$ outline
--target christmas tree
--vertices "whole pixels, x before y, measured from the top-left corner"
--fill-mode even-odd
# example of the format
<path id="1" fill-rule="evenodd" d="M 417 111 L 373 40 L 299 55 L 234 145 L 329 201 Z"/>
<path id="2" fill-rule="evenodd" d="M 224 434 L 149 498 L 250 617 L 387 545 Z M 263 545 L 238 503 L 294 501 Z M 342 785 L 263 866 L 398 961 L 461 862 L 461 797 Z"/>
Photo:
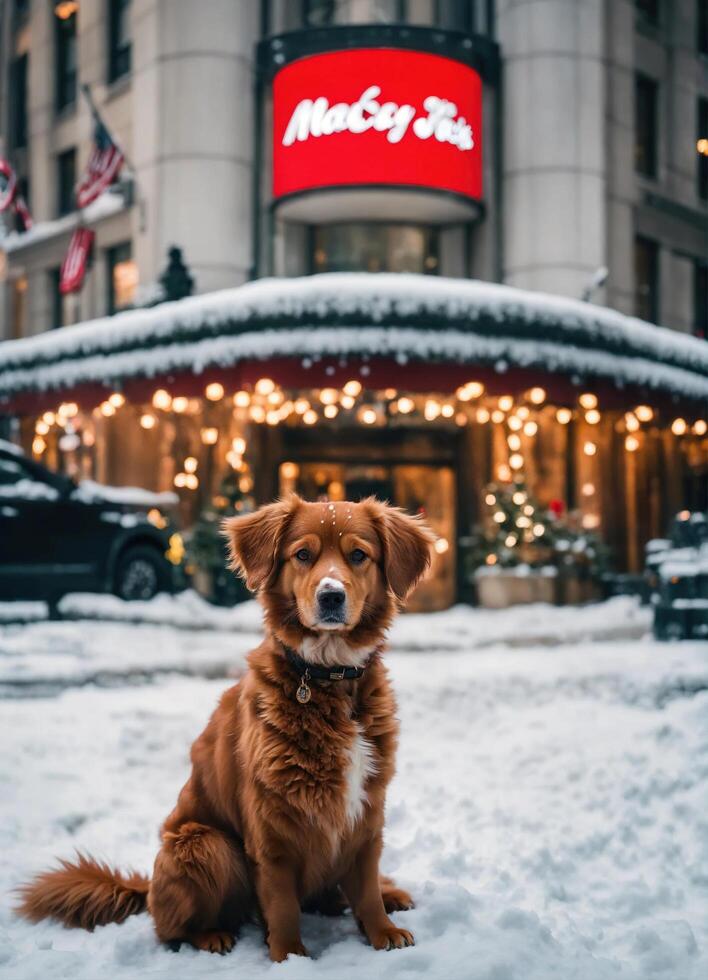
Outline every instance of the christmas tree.
<path id="1" fill-rule="evenodd" d="M 248 592 L 242 582 L 227 566 L 228 559 L 225 540 L 221 532 L 222 519 L 251 512 L 255 507 L 255 501 L 252 495 L 252 480 L 246 466 L 242 465 L 238 471 L 229 468 L 209 506 L 203 509 L 194 527 L 188 543 L 189 563 L 198 570 L 198 576 L 203 585 L 201 591 L 208 591 L 208 597 L 216 604 L 229 606 L 248 598 Z"/>
<path id="2" fill-rule="evenodd" d="M 598 534 L 584 528 L 579 514 L 566 514 L 563 501 L 553 500 L 545 507 L 530 495 L 523 478 L 518 477 L 512 484 L 489 484 L 484 491 L 485 510 L 483 520 L 473 534 L 467 556 L 467 566 L 470 577 L 479 566 L 496 566 L 502 568 L 511 568 L 521 565 L 537 568 L 555 566 L 558 570 L 598 578 L 608 569 L 608 551 Z"/>

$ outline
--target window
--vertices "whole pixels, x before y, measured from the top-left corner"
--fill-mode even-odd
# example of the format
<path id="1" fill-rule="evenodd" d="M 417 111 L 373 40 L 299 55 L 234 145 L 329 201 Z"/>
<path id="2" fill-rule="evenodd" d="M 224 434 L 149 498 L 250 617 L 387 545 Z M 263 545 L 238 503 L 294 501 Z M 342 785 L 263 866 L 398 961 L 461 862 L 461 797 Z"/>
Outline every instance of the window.
<path id="1" fill-rule="evenodd" d="M 658 246 L 655 241 L 639 236 L 635 239 L 634 254 L 635 292 L 635 314 L 642 319 L 656 323 L 659 317 L 658 266 Z"/>
<path id="2" fill-rule="evenodd" d="M 660 0 L 635 0 L 635 9 L 639 20 L 644 23 L 655 27 L 659 27 L 660 17 Z"/>
<path id="3" fill-rule="evenodd" d="M 314 272 L 347 271 L 437 273 L 438 266 L 437 232 L 431 228 L 408 225 L 391 225 L 371 223 L 352 223 L 319 226 L 313 230 L 312 268 Z"/>
<path id="4" fill-rule="evenodd" d="M 708 3 L 704 0 L 696 0 L 696 21 L 697 49 L 700 54 L 708 56 Z"/>
<path id="5" fill-rule="evenodd" d="M 132 258 L 131 244 L 127 242 L 109 248 L 106 253 L 108 293 L 107 305 L 108 313 L 112 314 L 129 307 L 134 303 L 138 282 L 137 264 Z"/>
<path id="6" fill-rule="evenodd" d="M 10 143 L 13 148 L 21 148 L 27 146 L 27 95 L 28 55 L 24 54 L 13 60 L 10 67 L 9 88 L 8 96 L 10 105 L 9 134 Z"/>
<path id="7" fill-rule="evenodd" d="M 18 177 L 17 186 L 17 195 L 22 198 L 29 208 L 30 204 L 29 182 L 26 176 Z M 26 231 L 23 219 L 19 212 L 15 211 L 14 216 L 14 230 L 20 234 Z"/>
<path id="8" fill-rule="evenodd" d="M 474 31 L 474 4 L 465 0 L 435 0 L 435 25 L 444 29 L 462 31 L 469 33 Z"/>
<path id="9" fill-rule="evenodd" d="M 11 313 L 11 339 L 17 339 L 24 336 L 25 329 L 28 281 L 26 276 L 20 276 L 12 281 L 12 285 L 11 302 L 12 306 Z"/>
<path id="10" fill-rule="evenodd" d="M 656 177 L 657 172 L 658 102 L 658 85 L 656 81 L 642 74 L 637 74 L 635 78 L 635 168 L 638 173 L 648 177 Z"/>
<path id="11" fill-rule="evenodd" d="M 697 192 L 700 199 L 708 202 L 708 99 L 704 97 L 699 97 L 697 107 L 697 139 L 696 148 L 698 156 L 697 169 Z"/>
<path id="12" fill-rule="evenodd" d="M 57 216 L 62 216 L 75 210 L 75 203 L 74 192 L 76 180 L 76 152 L 73 148 L 62 153 L 57 156 Z"/>
<path id="13" fill-rule="evenodd" d="M 302 19 L 304 24 L 311 26 L 321 26 L 335 22 L 336 5 L 335 0 L 303 0 L 303 10 Z"/>
<path id="14" fill-rule="evenodd" d="M 78 3 L 65 2 L 57 4 L 54 9 L 55 15 L 56 88 L 56 110 L 60 111 L 75 103 L 77 91 L 77 15 Z"/>
<path id="15" fill-rule="evenodd" d="M 696 260 L 694 264 L 694 332 L 696 336 L 708 339 L 708 262 Z"/>
<path id="16" fill-rule="evenodd" d="M 131 58 L 132 40 L 130 22 L 130 16 L 131 0 L 109 0 L 109 44 L 108 75 L 110 83 L 130 73 L 131 67 Z"/>

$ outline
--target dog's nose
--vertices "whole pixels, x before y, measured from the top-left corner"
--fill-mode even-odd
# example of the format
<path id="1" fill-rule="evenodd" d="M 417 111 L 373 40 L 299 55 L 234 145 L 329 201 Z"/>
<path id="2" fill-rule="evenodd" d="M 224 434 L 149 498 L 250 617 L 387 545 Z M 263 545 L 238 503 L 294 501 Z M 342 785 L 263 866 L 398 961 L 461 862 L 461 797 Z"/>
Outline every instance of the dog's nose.
<path id="1" fill-rule="evenodd" d="M 328 613 L 337 612 L 343 607 L 345 600 L 345 594 L 343 589 L 324 589 L 319 592 L 318 599 L 321 610 Z"/>

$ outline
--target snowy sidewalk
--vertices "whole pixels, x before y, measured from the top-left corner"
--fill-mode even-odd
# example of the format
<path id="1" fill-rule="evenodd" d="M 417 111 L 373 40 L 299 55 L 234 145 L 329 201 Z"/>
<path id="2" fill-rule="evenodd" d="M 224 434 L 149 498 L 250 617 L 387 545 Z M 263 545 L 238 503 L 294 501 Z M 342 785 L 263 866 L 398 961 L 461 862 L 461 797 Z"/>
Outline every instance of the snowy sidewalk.
<path id="1" fill-rule="evenodd" d="M 704 980 L 708 966 L 708 644 L 663 645 L 629 636 L 647 630 L 642 611 L 623 601 L 578 610 L 531 609 L 491 615 L 463 609 L 402 620 L 388 660 L 399 700 L 402 732 L 398 772 L 389 796 L 384 867 L 415 894 L 418 907 L 394 917 L 416 934 L 416 948 L 379 954 L 364 945 L 352 920 L 304 919 L 304 940 L 314 958 L 270 965 L 259 930 L 247 928 L 233 953 L 223 959 L 187 949 L 175 955 L 156 945 L 147 915 L 89 933 L 16 921 L 4 901 L 0 915 L 0 975 L 9 980 L 137 980 L 204 980 L 221 977 L 342 980 L 346 977 L 469 980 Z M 238 665 L 252 634 L 231 629 L 192 631 L 172 627 L 83 621 L 0 629 L 0 664 L 15 656 L 8 678 L 23 659 L 36 679 L 64 658 L 66 688 L 53 698 L 29 684 L 25 697 L 2 701 L 4 746 L 0 766 L 0 887 L 5 895 L 30 873 L 79 846 L 111 861 L 149 871 L 156 851 L 158 829 L 188 772 L 188 749 L 229 680 L 159 673 L 136 686 L 130 667 L 162 642 L 166 663 L 193 660 L 195 674 Z M 87 683 L 86 671 L 113 663 L 112 687 Z M 420 653 L 406 652 L 418 635 Z"/>
<path id="2" fill-rule="evenodd" d="M 192 591 L 175 596 L 160 596 L 150 602 L 125 602 L 111 595 L 68 595 L 61 602 L 63 621 L 48 622 L 41 604 L 18 604 L 30 621 L 25 625 L 1 623 L 13 619 L 12 603 L 0 604 L 0 696 L 25 696 L 54 693 L 66 687 L 83 684 L 138 683 L 156 675 L 170 672 L 207 677 L 237 676 L 243 668 L 245 655 L 261 641 L 261 608 L 253 601 L 228 610 L 211 606 Z M 388 640 L 391 651 L 424 654 L 437 650 L 469 652 L 496 646 L 558 645 L 582 641 L 639 640 L 650 630 L 651 614 L 633 598 L 623 597 L 585 607 L 554 607 L 543 604 L 500 610 L 482 610 L 460 605 L 442 613 L 405 615 L 397 618 Z"/>

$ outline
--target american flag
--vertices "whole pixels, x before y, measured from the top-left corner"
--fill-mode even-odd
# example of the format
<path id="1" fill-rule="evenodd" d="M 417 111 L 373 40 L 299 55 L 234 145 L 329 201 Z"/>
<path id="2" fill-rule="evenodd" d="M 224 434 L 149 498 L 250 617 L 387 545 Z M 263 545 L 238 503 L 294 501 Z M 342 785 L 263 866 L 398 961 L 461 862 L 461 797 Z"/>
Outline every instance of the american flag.
<path id="1" fill-rule="evenodd" d="M 19 189 L 16 173 L 8 161 L 4 158 L 0 158 L 0 213 L 12 207 L 18 217 L 24 231 L 28 231 L 32 226 L 32 219 L 26 203 Z"/>
<path id="2" fill-rule="evenodd" d="M 79 209 L 83 209 L 93 201 L 108 188 L 118 175 L 124 162 L 124 156 L 120 148 L 113 140 L 109 132 L 100 119 L 96 118 L 93 145 L 85 171 L 76 188 L 76 204 Z"/>
<path id="3" fill-rule="evenodd" d="M 59 290 L 62 295 L 80 290 L 85 276 L 95 237 L 95 232 L 84 226 L 79 226 L 73 232 L 68 249 L 60 270 Z"/>

